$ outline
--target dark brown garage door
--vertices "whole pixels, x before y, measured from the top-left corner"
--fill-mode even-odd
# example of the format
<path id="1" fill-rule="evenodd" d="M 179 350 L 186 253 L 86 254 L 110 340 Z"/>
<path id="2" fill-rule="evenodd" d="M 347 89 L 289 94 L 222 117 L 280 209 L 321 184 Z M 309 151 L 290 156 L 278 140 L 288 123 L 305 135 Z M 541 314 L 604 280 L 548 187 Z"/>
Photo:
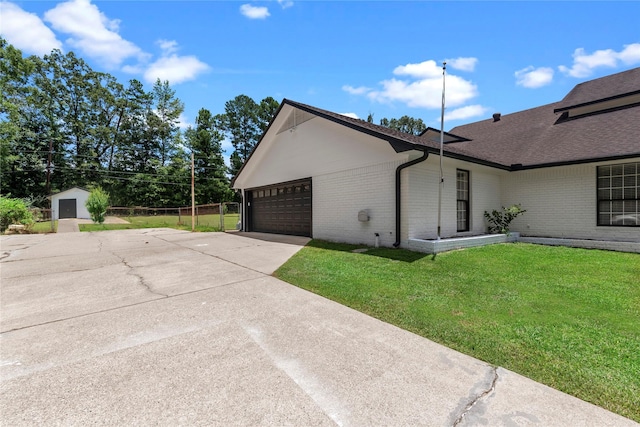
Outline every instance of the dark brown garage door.
<path id="1" fill-rule="evenodd" d="M 59 199 L 59 219 L 70 218 L 77 218 L 76 203 L 76 199 Z"/>
<path id="2" fill-rule="evenodd" d="M 312 237 L 312 192 L 311 179 L 309 179 L 279 184 L 272 186 L 254 189 L 249 192 L 248 196 L 251 231 L 304 236 Z"/>

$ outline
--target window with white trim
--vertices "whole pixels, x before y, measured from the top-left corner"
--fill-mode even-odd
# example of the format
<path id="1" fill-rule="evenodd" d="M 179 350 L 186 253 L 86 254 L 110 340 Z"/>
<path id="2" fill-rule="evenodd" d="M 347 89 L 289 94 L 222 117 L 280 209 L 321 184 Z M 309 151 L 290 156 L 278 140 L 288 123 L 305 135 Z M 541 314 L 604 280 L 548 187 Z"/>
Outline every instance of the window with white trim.
<path id="1" fill-rule="evenodd" d="M 457 232 L 469 231 L 470 227 L 470 223 L 469 218 L 470 214 L 469 207 L 469 171 L 465 170 L 457 169 L 456 189 L 457 197 Z"/>
<path id="2" fill-rule="evenodd" d="M 640 226 L 640 161 L 635 163 L 615 164 L 597 167 L 597 225 L 602 226 Z"/>

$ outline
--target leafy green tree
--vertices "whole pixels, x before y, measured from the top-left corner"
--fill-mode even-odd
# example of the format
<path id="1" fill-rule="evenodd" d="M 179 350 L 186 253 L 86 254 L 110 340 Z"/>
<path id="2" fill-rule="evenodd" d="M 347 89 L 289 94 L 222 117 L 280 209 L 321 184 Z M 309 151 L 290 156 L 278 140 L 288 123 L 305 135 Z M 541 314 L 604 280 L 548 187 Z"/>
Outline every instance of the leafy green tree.
<path id="1" fill-rule="evenodd" d="M 280 103 L 272 97 L 267 97 L 260 101 L 258 108 L 258 125 L 260 129 L 261 133 L 258 137 L 261 137 L 267 129 L 269 125 L 280 105 Z"/>
<path id="2" fill-rule="evenodd" d="M 417 135 L 421 134 L 427 128 L 422 119 L 416 119 L 405 115 L 398 119 L 390 119 L 384 118 L 380 120 L 380 125 L 406 133 L 410 134 Z M 367 121 L 373 122 L 373 116 L 374 115 L 370 114 Z"/>
<path id="3" fill-rule="evenodd" d="M 109 206 L 109 195 L 100 187 L 96 187 L 91 190 L 88 198 L 85 204 L 93 222 L 101 224 L 104 222 L 106 213 Z"/>
<path id="4" fill-rule="evenodd" d="M 27 228 L 34 223 L 33 217 L 31 212 L 28 208 L 26 203 L 22 199 L 0 196 L 0 232 L 4 232 L 11 224 L 18 224 L 25 225 Z"/>
<path id="5" fill-rule="evenodd" d="M 226 133 L 234 148 L 230 161 L 231 161 L 230 172 L 233 176 L 237 173 L 247 159 L 256 143 L 260 133 L 260 128 L 258 124 L 258 106 L 253 99 L 245 95 L 240 95 L 225 103 L 225 113 L 220 116 L 221 120 L 220 123 L 222 128 Z"/>
<path id="6" fill-rule="evenodd" d="M 175 97 L 175 90 L 171 89 L 168 81 L 161 82 L 158 78 L 152 92 L 154 103 L 154 110 L 148 117 L 148 124 L 158 143 L 161 165 L 164 166 L 171 157 L 175 148 L 173 142 L 177 133 L 179 133 L 179 120 L 180 116 L 184 110 L 184 105 L 181 100 Z"/>
<path id="7" fill-rule="evenodd" d="M 275 112 L 279 107 L 278 103 L 274 98 L 270 97 L 265 98 L 258 104 L 251 98 L 245 95 L 240 95 L 225 103 L 225 113 L 218 116 L 219 124 L 220 128 L 233 145 L 234 150 L 230 157 L 230 164 L 229 172 L 233 177 L 237 174 L 239 170 L 246 161 L 257 143 L 272 119 Z"/>
<path id="8" fill-rule="evenodd" d="M 230 188 L 223 156 L 222 143 L 224 137 L 220 132 L 217 126 L 216 119 L 208 109 L 200 109 L 196 121 L 195 128 L 189 128 L 185 134 L 189 146 L 194 154 L 195 190 L 196 204 L 203 204 L 230 201 L 233 195 Z"/>
<path id="9" fill-rule="evenodd" d="M 30 118 L 38 113 L 32 106 L 30 101 L 34 94 L 34 81 L 37 57 L 24 58 L 20 51 L 0 37 L 0 191 L 4 193 L 10 192 L 17 197 L 24 197 L 34 193 L 43 193 L 45 188 L 45 168 L 40 151 L 44 148 L 40 141 L 35 137 L 43 131 L 40 120 Z"/>

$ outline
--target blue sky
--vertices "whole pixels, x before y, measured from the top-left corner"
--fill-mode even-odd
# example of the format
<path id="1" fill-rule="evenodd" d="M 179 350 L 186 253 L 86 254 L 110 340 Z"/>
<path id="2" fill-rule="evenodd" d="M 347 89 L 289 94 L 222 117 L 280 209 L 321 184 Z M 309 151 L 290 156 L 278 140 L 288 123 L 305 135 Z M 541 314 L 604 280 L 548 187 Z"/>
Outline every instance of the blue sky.
<path id="1" fill-rule="evenodd" d="M 583 81 L 640 66 L 640 2 L 561 2 L 291 1 L 66 1 L 1 1 L 0 34 L 26 54 L 44 55 L 54 48 L 75 52 L 95 69 L 111 73 L 124 83 L 132 77 L 144 81 L 149 89 L 157 77 L 168 80 L 186 106 L 182 124 L 192 123 L 200 107 L 216 113 L 223 112 L 225 102 L 243 93 L 258 101 L 265 97 L 285 98 L 365 119 L 372 112 L 375 121 L 406 115 L 423 119 L 427 125 L 439 128 L 442 82 L 442 62 L 447 60 L 445 128 L 488 118 L 496 111 L 505 114 L 560 100 L 573 86 Z"/>

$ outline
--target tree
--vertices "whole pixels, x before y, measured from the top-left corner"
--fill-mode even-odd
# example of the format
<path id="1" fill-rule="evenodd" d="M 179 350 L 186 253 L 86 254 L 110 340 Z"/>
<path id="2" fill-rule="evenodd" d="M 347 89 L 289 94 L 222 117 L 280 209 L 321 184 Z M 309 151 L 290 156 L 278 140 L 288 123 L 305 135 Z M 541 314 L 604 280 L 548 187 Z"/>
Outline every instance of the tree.
<path id="1" fill-rule="evenodd" d="M 398 119 L 390 119 L 384 118 L 380 120 L 380 125 L 406 133 L 416 135 L 420 135 L 427 128 L 422 119 L 416 119 L 405 115 Z M 373 122 L 373 115 L 369 114 L 367 121 Z"/>
<path id="2" fill-rule="evenodd" d="M 32 214 L 28 208 L 26 203 L 21 199 L 0 196 L 0 232 L 4 232 L 11 224 L 21 224 L 27 227 L 31 226 L 34 222 Z"/>
<path id="3" fill-rule="evenodd" d="M 29 121 L 25 119 L 25 114 L 30 108 L 28 100 L 33 92 L 33 80 L 36 66 L 34 58 L 23 58 L 22 52 L 6 42 L 3 38 L 0 38 L 0 187 L 0 191 L 5 194 L 8 190 L 17 197 L 24 197 L 33 192 L 41 192 L 44 188 L 44 166 L 40 155 L 37 151 L 42 149 L 29 137 L 33 135 L 30 131 Z"/>
<path id="4" fill-rule="evenodd" d="M 93 222 L 101 224 L 104 222 L 106 213 L 109 206 L 109 195 L 103 191 L 101 187 L 94 187 L 91 191 L 85 204 Z"/>
<path id="5" fill-rule="evenodd" d="M 150 129 L 157 139 L 160 155 L 160 164 L 165 167 L 166 162 L 172 155 L 175 148 L 172 144 L 179 129 L 178 125 L 180 116 L 184 110 L 184 104 L 179 99 L 175 97 L 175 92 L 170 86 L 168 81 L 161 82 L 160 79 L 157 79 L 152 92 L 154 103 L 154 110 L 148 117 Z"/>
<path id="6" fill-rule="evenodd" d="M 274 98 L 270 97 L 265 98 L 258 104 L 251 98 L 245 95 L 240 95 L 235 98 L 225 103 L 225 113 L 217 116 L 220 129 L 224 132 L 231 142 L 234 148 L 234 152 L 230 155 L 230 164 L 229 172 L 233 177 L 237 174 L 239 170 L 246 161 L 262 135 L 266 130 L 274 115 L 279 106 L 278 102 Z"/>
<path id="7" fill-rule="evenodd" d="M 226 201 L 231 200 L 232 196 L 223 156 L 222 145 L 223 136 L 218 129 L 216 119 L 208 109 L 199 109 L 195 128 L 189 128 L 185 134 L 189 146 L 194 154 L 195 174 L 195 191 L 196 203 L 201 204 Z"/>
<path id="8" fill-rule="evenodd" d="M 258 108 L 258 113 L 259 127 L 262 135 L 266 131 L 280 105 L 281 104 L 272 97 L 267 97 L 260 101 Z"/>

